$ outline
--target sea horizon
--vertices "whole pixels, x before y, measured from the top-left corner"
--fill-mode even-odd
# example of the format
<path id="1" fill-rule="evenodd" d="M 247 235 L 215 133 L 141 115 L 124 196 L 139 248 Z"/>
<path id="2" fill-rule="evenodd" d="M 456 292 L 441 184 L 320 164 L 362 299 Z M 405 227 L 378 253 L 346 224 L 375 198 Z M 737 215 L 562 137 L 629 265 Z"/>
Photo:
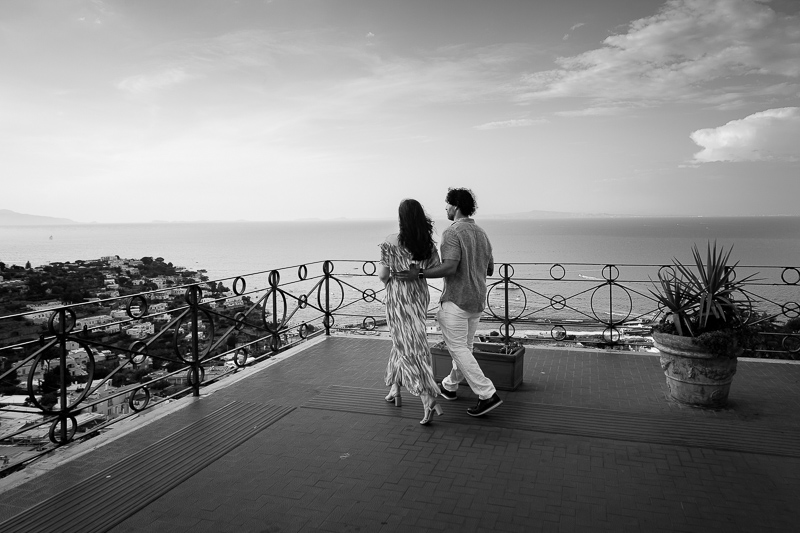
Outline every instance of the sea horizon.
<path id="1" fill-rule="evenodd" d="M 525 288 L 525 296 L 546 307 L 548 294 L 572 295 L 570 305 L 589 310 L 594 293 L 605 284 L 607 264 L 617 266 L 623 283 L 636 281 L 636 290 L 646 295 L 661 266 L 671 265 L 674 259 L 692 263 L 692 246 L 698 246 L 704 257 L 707 242 L 732 250 L 731 264 L 738 263 L 737 274 L 743 276 L 754 273 L 771 286 L 755 288 L 770 301 L 796 301 L 798 286 L 795 281 L 800 271 L 800 217 L 640 217 L 626 218 L 498 220 L 476 218 L 492 242 L 496 267 L 492 283 L 497 282 L 504 262 L 511 265 L 512 279 Z M 334 275 L 343 280 L 369 272 L 380 259 L 379 244 L 391 233 L 397 232 L 397 221 L 374 221 L 194 223 L 136 223 L 9 227 L 0 227 L 0 260 L 8 265 L 30 263 L 34 267 L 54 262 L 69 262 L 115 256 L 126 259 L 157 258 L 192 271 L 204 270 L 209 279 L 230 286 L 235 277 L 246 276 L 248 290 L 267 288 L 269 271 L 280 270 L 283 284 L 299 280 L 299 265 L 305 265 L 309 280 L 322 275 L 322 261 L 334 261 Z M 378 280 L 375 276 L 351 281 L 361 288 L 382 289 Z M 434 237 L 438 243 L 450 222 L 436 220 Z M 489 291 L 488 299 L 497 305 L 502 294 Z M 441 289 L 441 280 L 431 280 L 432 294 Z M 566 279 L 560 282 L 552 277 L 555 264 L 556 279 L 562 272 Z M 358 315 L 363 307 L 360 303 L 351 309 Z M 635 311 L 645 313 L 638 302 Z"/>
<path id="2" fill-rule="evenodd" d="M 397 231 L 396 220 L 369 220 L 238 222 L 181 222 L 0 226 L 0 260 L 7 264 L 40 266 L 54 261 L 64 262 L 113 255 L 130 258 L 159 257 L 187 268 L 205 268 L 213 278 L 332 259 L 373 260 L 379 259 L 378 246 L 387 235 Z M 622 217 L 543 219 L 499 219 L 475 217 L 476 222 L 484 228 L 492 241 L 496 262 L 669 264 L 673 257 L 690 258 L 693 244 L 703 249 L 708 241 L 734 248 L 732 258 L 748 265 L 800 266 L 800 216 L 747 217 Z M 437 243 L 450 221 L 434 219 Z"/>
<path id="3" fill-rule="evenodd" d="M 350 222 L 383 222 L 396 220 L 396 215 L 381 217 L 304 217 L 292 219 L 266 220 L 233 219 L 223 220 L 206 219 L 180 220 L 155 219 L 146 221 L 77 221 L 69 218 L 21 213 L 6 209 L 0 209 L 0 227 L 53 226 L 70 225 L 114 225 L 137 224 L 232 224 L 261 223 Z M 630 214 L 571 212 L 565 211 L 532 210 L 527 212 L 476 214 L 475 220 L 512 220 L 591 219 L 605 218 L 612 219 L 756 219 L 795 218 L 800 219 L 800 215 L 794 214 L 723 215 L 683 214 L 646 214 L 642 215 Z M 28 223 L 23 222 L 15 223 L 14 220 L 29 221 Z"/>

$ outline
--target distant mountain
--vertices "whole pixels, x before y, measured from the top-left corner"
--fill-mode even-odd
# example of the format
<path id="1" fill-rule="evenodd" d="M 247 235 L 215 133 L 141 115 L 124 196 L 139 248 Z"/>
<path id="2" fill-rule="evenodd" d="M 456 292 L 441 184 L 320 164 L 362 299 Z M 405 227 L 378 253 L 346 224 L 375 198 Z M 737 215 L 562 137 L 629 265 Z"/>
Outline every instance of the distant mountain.
<path id="1" fill-rule="evenodd" d="M 0 209 L 0 226 L 25 225 L 53 225 L 76 224 L 76 222 L 70 219 L 42 216 L 24 214 L 5 209 Z"/>
<path id="2" fill-rule="evenodd" d="M 525 212 L 503 214 L 484 215 L 480 218 L 489 219 L 552 219 L 575 218 L 599 218 L 620 217 L 625 215 L 615 215 L 592 213 L 560 212 L 556 211 L 532 210 Z"/>

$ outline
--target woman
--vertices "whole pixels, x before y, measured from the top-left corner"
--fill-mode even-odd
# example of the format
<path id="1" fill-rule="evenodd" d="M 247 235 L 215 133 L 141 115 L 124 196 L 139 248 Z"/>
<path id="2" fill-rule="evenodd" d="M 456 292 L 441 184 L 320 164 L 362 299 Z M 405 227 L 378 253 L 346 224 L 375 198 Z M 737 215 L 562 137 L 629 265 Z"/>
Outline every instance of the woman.
<path id="1" fill-rule="evenodd" d="M 433 224 L 420 203 L 412 199 L 405 199 L 399 205 L 399 233 L 389 235 L 381 245 L 381 259 L 377 274 L 386 287 L 386 317 L 393 343 L 384 382 L 392 387 L 385 400 L 399 406 L 401 401 L 400 387 L 404 385 L 413 396 L 420 396 L 424 409 L 424 416 L 420 423 L 424 425 L 430 422 L 434 411 L 440 416 L 442 412 L 435 399 L 440 392 L 431 367 L 431 356 L 426 333 L 426 318 L 430 297 L 427 284 L 424 280 L 402 281 L 392 278 L 391 272 L 406 270 L 413 264 L 418 264 L 419 268 L 426 269 L 440 264 L 440 258 L 432 236 Z"/>

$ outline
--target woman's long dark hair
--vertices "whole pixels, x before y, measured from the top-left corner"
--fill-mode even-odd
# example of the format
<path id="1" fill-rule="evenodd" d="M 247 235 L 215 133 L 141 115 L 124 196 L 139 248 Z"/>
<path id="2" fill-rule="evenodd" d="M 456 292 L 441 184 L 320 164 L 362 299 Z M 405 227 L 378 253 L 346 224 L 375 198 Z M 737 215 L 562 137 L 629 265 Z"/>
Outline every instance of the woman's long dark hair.
<path id="1" fill-rule="evenodd" d="M 404 199 L 399 206 L 399 229 L 398 240 L 399 244 L 411 252 L 413 259 L 420 261 L 430 259 L 435 243 L 432 236 L 433 232 L 433 222 L 427 215 L 419 202 L 413 199 Z"/>

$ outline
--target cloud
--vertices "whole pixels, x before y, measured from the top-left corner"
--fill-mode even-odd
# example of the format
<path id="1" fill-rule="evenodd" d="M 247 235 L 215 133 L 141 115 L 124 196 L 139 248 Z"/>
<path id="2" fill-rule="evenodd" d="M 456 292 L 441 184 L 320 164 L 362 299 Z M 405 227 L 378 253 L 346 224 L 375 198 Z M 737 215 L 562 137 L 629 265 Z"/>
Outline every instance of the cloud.
<path id="1" fill-rule="evenodd" d="M 585 23 L 578 23 L 573 25 L 570 29 L 570 31 L 573 31 L 578 28 L 585 25 Z M 563 36 L 562 40 L 564 40 L 565 41 L 569 39 L 570 35 L 571 34 L 567 33 Z"/>
<path id="2" fill-rule="evenodd" d="M 461 102 L 481 102 L 505 100 L 512 94 L 515 68 L 515 61 L 532 53 L 532 47 L 515 44 L 503 44 L 474 49 L 464 46 L 441 47 L 421 56 L 408 57 L 385 54 L 366 54 L 353 59 L 360 65 L 354 75 L 331 84 L 322 101 L 317 94 L 313 96 L 317 108 L 323 103 L 328 103 L 329 109 L 365 116 L 374 116 L 375 112 L 387 110 L 394 114 L 401 109 L 418 108 L 433 104 Z"/>
<path id="3" fill-rule="evenodd" d="M 118 88 L 124 91 L 137 94 L 144 93 L 178 84 L 188 79 L 189 75 L 182 69 L 178 68 L 169 68 L 169 69 L 150 74 L 138 75 L 126 78 L 117 84 Z"/>
<path id="4" fill-rule="evenodd" d="M 598 106 L 584 109 L 574 110 L 555 112 L 554 114 L 558 116 L 571 117 L 594 116 L 606 116 L 615 115 L 627 110 L 627 107 L 615 106 Z"/>
<path id="5" fill-rule="evenodd" d="M 511 120 L 491 122 L 476 126 L 473 128 L 480 130 L 489 130 L 531 126 L 537 124 L 545 123 L 547 121 L 543 119 L 513 119 Z"/>
<path id="6" fill-rule="evenodd" d="M 406 54 L 364 45 L 364 38 L 353 39 L 351 35 L 328 28 L 315 30 L 266 31 L 257 29 L 236 31 L 208 38 L 196 37 L 164 41 L 140 50 L 143 65 L 138 66 L 139 71 L 117 84 L 118 88 L 132 94 L 144 94 L 167 88 L 197 78 L 236 86 L 252 94 L 270 95 L 271 100 L 286 99 L 299 109 L 298 120 L 352 120 L 361 117 L 374 117 L 385 109 L 398 110 L 444 102 L 507 101 L 514 93 L 520 66 L 542 52 L 532 45 L 516 43 L 502 43 L 475 48 L 460 44 Z M 379 37 L 369 37 L 365 40 L 369 46 Z"/>
<path id="7" fill-rule="evenodd" d="M 704 150 L 694 154 L 694 161 L 699 163 L 727 161 L 732 162 L 755 161 L 800 161 L 800 147 L 796 141 L 800 136 L 800 107 L 787 107 L 785 108 L 771 109 L 750 115 L 742 119 L 731 121 L 724 125 L 716 128 L 701 129 L 691 133 L 690 138 Z"/>
<path id="8" fill-rule="evenodd" d="M 778 14 L 767 5 L 755 0 L 669 0 L 656 15 L 630 22 L 627 33 L 611 36 L 605 39 L 602 47 L 574 56 L 557 58 L 558 69 L 537 72 L 524 76 L 519 100 L 568 97 L 588 97 L 603 100 L 673 101 L 678 100 L 701 100 L 724 94 L 728 83 L 747 85 L 754 75 L 789 78 L 800 78 L 800 30 L 800 16 Z"/>
<path id="9" fill-rule="evenodd" d="M 184 38 L 164 42 L 142 49 L 140 53 L 144 63 L 140 68 L 144 73 L 132 75 L 117 83 L 118 89 L 135 94 L 147 93 L 174 86 L 193 78 L 218 79 L 242 79 L 234 72 L 245 73 L 261 68 L 261 75 L 269 78 L 272 85 L 274 77 L 288 77 L 293 67 L 300 62 L 324 62 L 326 58 L 346 60 L 353 52 L 348 48 L 317 43 L 318 38 L 324 36 L 325 32 L 298 31 L 270 32 L 259 30 L 239 30 L 207 38 L 201 37 Z"/>

